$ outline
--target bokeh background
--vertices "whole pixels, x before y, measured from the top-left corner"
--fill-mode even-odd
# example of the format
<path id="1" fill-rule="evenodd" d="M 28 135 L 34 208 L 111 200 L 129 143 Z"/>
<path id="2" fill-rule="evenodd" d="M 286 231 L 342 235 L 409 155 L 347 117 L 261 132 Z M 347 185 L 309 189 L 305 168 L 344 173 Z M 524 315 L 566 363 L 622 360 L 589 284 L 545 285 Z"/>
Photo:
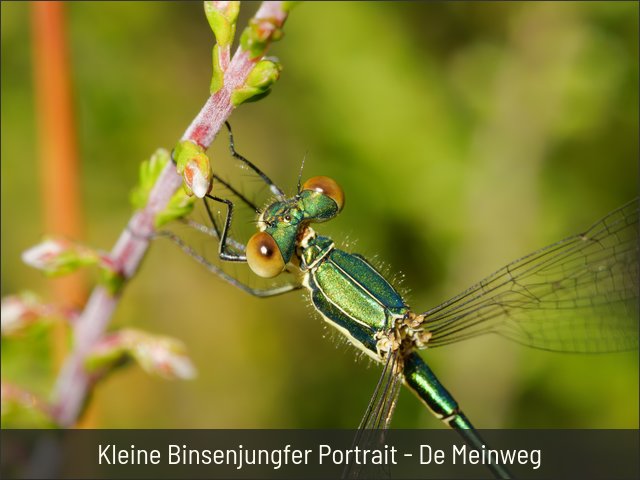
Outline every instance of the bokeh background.
<path id="1" fill-rule="evenodd" d="M 330 175 L 343 185 L 348 202 L 341 216 L 318 229 L 405 278 L 401 288 L 418 312 L 433 307 L 511 260 L 577 231 L 638 194 L 638 3 L 630 2 L 510 3 L 424 3 L 318 2 L 297 6 L 285 26 L 286 36 L 270 50 L 284 65 L 282 76 L 268 99 L 242 107 L 231 117 L 239 150 L 270 174 L 283 188 L 293 192 L 302 158 L 306 156 L 305 175 Z M 154 244 L 139 274 L 128 287 L 111 326 L 140 328 L 183 339 L 200 373 L 196 381 L 172 382 L 150 377 L 134 366 L 116 373 L 99 385 L 90 404 L 90 426 L 118 428 L 268 428 L 357 427 L 380 370 L 335 336 L 314 313 L 300 292 L 268 300 L 253 299 L 212 276 L 169 242 Z M 212 37 L 200 3 L 68 3 L 68 33 L 81 164 L 81 193 L 86 243 L 109 250 L 132 214 L 127 195 L 136 182 L 139 163 L 160 146 L 171 148 L 208 96 Z M 561 427 L 638 428 L 638 352 L 606 355 L 553 354 L 524 348 L 499 338 L 486 337 L 423 353 L 425 358 L 479 428 Z M 49 280 L 20 262 L 20 254 L 44 235 L 36 125 L 28 3 L 2 3 L 2 296 L 28 289 L 53 302 Z M 46 361 L 51 347 L 45 331 L 2 343 L 2 378 L 46 395 L 56 375 L 55 362 Z M 441 427 L 411 394 L 402 392 L 393 427 Z M 213 148 L 214 165 L 232 165 L 221 137 Z M 244 3 L 238 31 L 258 4 Z M 249 194 L 260 187 L 249 178 L 241 188 Z"/>

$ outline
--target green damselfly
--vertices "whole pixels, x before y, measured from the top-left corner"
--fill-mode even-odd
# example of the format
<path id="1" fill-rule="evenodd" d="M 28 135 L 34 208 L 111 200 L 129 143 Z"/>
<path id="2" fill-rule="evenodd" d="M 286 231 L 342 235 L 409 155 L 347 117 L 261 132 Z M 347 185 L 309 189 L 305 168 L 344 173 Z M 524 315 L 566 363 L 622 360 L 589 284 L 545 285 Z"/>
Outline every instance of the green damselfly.
<path id="1" fill-rule="evenodd" d="M 257 167 L 235 151 L 230 130 L 230 147 L 232 155 L 258 175 L 277 198 L 262 211 L 230 184 L 218 176 L 213 177 L 258 214 L 258 231 L 244 244 L 228 234 L 233 219 L 234 202 L 208 194 L 209 199 L 227 205 L 225 225 L 218 225 L 209 204 L 204 202 L 213 228 L 191 224 L 219 239 L 218 258 L 233 262 L 247 262 L 254 273 L 269 279 L 287 271 L 294 274 L 295 282 L 272 289 L 255 289 L 233 277 L 198 254 L 175 235 L 166 233 L 188 253 L 231 284 L 255 296 L 268 297 L 303 288 L 308 292 L 315 310 L 355 346 L 384 367 L 360 427 L 361 431 L 384 429 L 389 427 L 402 382 L 443 422 L 458 431 L 471 446 L 481 448 L 484 443 L 457 403 L 416 351 L 442 346 L 488 333 L 494 333 L 531 347 L 560 352 L 611 352 L 638 348 L 638 199 L 634 200 L 607 215 L 582 233 L 568 237 L 508 264 L 453 298 L 427 311 L 416 313 L 385 277 L 362 256 L 338 249 L 331 238 L 319 235 L 310 225 L 334 219 L 344 205 L 344 193 L 335 181 L 327 177 L 314 177 L 303 183 L 298 179 L 297 193 L 289 197 Z M 500 465 L 490 465 L 497 478 L 511 478 Z"/>

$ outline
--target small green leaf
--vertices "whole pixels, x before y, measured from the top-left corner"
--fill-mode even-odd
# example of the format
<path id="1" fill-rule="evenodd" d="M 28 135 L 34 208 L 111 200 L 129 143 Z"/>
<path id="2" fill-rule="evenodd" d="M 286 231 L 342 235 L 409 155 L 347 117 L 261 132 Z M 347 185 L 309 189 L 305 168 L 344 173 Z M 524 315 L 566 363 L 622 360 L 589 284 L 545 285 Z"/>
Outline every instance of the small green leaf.
<path id="1" fill-rule="evenodd" d="M 95 250 L 80 244 L 74 243 L 66 239 L 58 237 L 48 237 L 39 244 L 23 252 L 22 259 L 24 263 L 42 271 L 47 275 L 54 276 L 65 275 L 85 266 L 94 265 L 100 262 L 101 253 Z"/>
<path id="2" fill-rule="evenodd" d="M 158 149 L 150 158 L 141 163 L 138 185 L 133 190 L 130 197 L 132 205 L 137 209 L 142 209 L 147 205 L 149 196 L 162 171 L 171 160 L 171 154 L 165 149 Z M 172 197 L 164 210 L 156 215 L 154 226 L 159 227 L 171 221 L 182 217 L 191 212 L 195 203 L 195 199 L 187 194 L 183 189 L 179 189 Z M 182 141 L 176 148 L 175 152 L 182 152 L 181 157 L 183 163 L 193 151 L 198 155 L 204 150 L 189 141 L 185 146 Z M 123 279 L 104 271 L 103 277 L 110 291 L 119 289 Z"/>
<path id="3" fill-rule="evenodd" d="M 57 237 L 51 237 L 22 253 L 22 258 L 25 263 L 44 272 L 47 276 L 59 276 L 69 274 L 83 267 L 98 265 L 100 274 L 98 280 L 113 294 L 118 292 L 124 280 L 121 273 L 114 264 L 108 253 L 77 243 L 72 242 L 66 239 Z"/>
<path id="4" fill-rule="evenodd" d="M 170 160 L 170 153 L 165 149 L 159 148 L 153 153 L 149 159 L 142 162 L 140 166 L 138 185 L 132 191 L 130 195 L 130 201 L 134 208 L 141 209 L 145 207 L 148 201 L 148 197 L 160 174 Z"/>
<path id="5" fill-rule="evenodd" d="M 273 60 L 266 59 L 257 63 L 248 76 L 244 85 L 238 88 L 232 93 L 231 100 L 233 105 L 237 106 L 243 103 L 251 101 L 255 101 L 265 97 L 270 91 L 271 86 L 278 80 L 282 69 L 281 65 Z"/>
<path id="6" fill-rule="evenodd" d="M 220 65 L 219 58 L 219 45 L 215 44 L 213 48 L 212 53 L 212 60 L 213 70 L 212 77 L 210 85 L 210 94 L 212 95 L 221 89 L 224 84 L 224 73 Z"/>
<path id="7" fill-rule="evenodd" d="M 189 214 L 193 210 L 195 203 L 197 197 L 188 195 L 184 188 L 184 184 L 183 187 L 174 193 L 164 210 L 156 215 L 154 224 L 156 228 L 158 228 L 172 221 L 183 217 Z"/>
<path id="8" fill-rule="evenodd" d="M 61 320 L 70 322 L 77 317 L 78 312 L 72 309 L 62 307 L 52 304 L 43 304 L 36 295 L 30 292 L 23 292 L 18 295 L 7 296 L 2 299 L 1 308 L 1 330 L 2 336 L 12 336 L 22 334 L 32 327 L 38 325 L 47 325 L 56 320 Z"/>
<path id="9" fill-rule="evenodd" d="M 0 426 L 3 428 L 55 428 L 56 425 L 48 405 L 37 396 L 14 385 L 3 381 L 0 390 L 0 405 L 1 421 Z"/>

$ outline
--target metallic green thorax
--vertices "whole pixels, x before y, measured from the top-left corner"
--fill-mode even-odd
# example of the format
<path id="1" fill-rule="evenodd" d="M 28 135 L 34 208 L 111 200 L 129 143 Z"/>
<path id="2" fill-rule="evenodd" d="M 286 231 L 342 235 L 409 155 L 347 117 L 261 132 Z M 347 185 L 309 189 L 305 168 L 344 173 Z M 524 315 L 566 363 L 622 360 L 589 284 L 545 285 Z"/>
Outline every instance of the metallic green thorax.
<path id="1" fill-rule="evenodd" d="M 260 218 L 261 230 L 271 235 L 276 242 L 285 262 L 291 261 L 295 252 L 299 257 L 301 270 L 304 274 L 304 284 L 309 289 L 314 305 L 327 321 L 332 323 L 360 347 L 376 354 L 377 333 L 389 330 L 394 324 L 394 320 L 405 316 L 409 310 L 398 292 L 363 258 L 335 248 L 332 240 L 326 237 L 318 236 L 306 225 L 312 222 L 322 222 L 333 218 L 339 211 L 337 204 L 329 197 L 316 191 L 304 190 L 293 198 L 276 202 L 267 207 Z"/>
<path id="2" fill-rule="evenodd" d="M 324 318 L 341 330 L 357 345 L 376 353 L 377 332 L 388 331 L 394 324 L 396 319 L 404 317 L 410 311 L 398 293 L 364 258 L 335 248 L 330 238 L 319 236 L 312 236 L 301 251 L 301 268 L 305 274 L 305 286 L 309 289 L 314 305 Z"/>

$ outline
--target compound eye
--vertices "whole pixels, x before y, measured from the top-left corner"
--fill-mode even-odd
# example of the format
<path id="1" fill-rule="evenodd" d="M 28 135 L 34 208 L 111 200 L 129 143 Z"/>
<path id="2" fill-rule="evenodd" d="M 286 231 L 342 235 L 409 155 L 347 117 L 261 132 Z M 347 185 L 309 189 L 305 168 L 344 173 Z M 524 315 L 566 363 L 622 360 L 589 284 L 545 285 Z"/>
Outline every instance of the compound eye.
<path id="1" fill-rule="evenodd" d="M 247 243 L 246 252 L 247 262 L 252 271 L 259 276 L 266 278 L 271 278 L 276 276 L 284 270 L 285 264 L 281 253 L 277 244 L 271 235 L 265 232 L 258 232 L 251 237 Z"/>
<path id="2" fill-rule="evenodd" d="M 302 189 L 318 192 L 323 194 L 334 200 L 338 207 L 338 211 L 341 211 L 344 205 L 344 192 L 337 182 L 330 178 L 325 176 L 317 176 L 309 179 L 303 184 Z"/>

